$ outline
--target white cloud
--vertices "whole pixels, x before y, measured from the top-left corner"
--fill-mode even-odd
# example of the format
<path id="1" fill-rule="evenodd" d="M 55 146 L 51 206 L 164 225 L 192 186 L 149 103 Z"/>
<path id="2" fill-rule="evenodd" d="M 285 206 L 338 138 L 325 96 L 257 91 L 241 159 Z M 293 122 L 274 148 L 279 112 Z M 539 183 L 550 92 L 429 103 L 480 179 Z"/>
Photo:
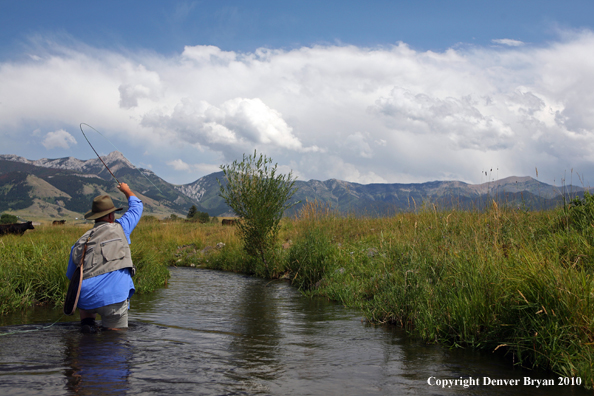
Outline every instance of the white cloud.
<path id="1" fill-rule="evenodd" d="M 166 164 L 170 166 L 174 169 L 180 171 L 189 171 L 190 169 L 190 165 L 186 163 L 182 160 L 181 159 L 177 159 L 175 160 L 166 162 L 168 163 Z"/>
<path id="2" fill-rule="evenodd" d="M 50 149 L 59 148 L 67 149 L 72 145 L 77 144 L 76 140 L 71 134 L 67 132 L 62 129 L 47 133 L 44 140 L 43 139 L 42 144 L 46 149 Z"/>
<path id="3" fill-rule="evenodd" d="M 6 139 L 49 126 L 57 131 L 45 136 L 44 147 L 69 148 L 76 142 L 60 132 L 87 121 L 117 145 L 136 147 L 139 153 L 150 152 L 154 171 L 167 180 L 180 171 L 189 177 L 211 171 L 256 149 L 272 158 L 285 170 L 289 165 L 302 180 L 338 178 L 358 182 L 416 182 L 451 178 L 480 183 L 480 169 L 499 167 L 499 175 L 531 175 L 535 166 L 553 178 L 572 168 L 584 173 L 594 173 L 594 36 L 589 30 L 560 36 L 560 40 L 538 48 L 510 39 L 493 40 L 498 47 L 467 47 L 439 52 L 418 52 L 403 43 L 388 47 L 372 48 L 333 45 L 296 48 L 292 50 L 260 49 L 252 53 L 237 53 L 210 46 L 186 46 L 181 54 L 168 56 L 145 53 L 117 53 L 86 47 L 71 47 L 43 44 L 30 56 L 0 63 L 0 129 Z"/>
<path id="4" fill-rule="evenodd" d="M 346 149 L 351 151 L 354 155 L 365 158 L 372 158 L 373 154 L 373 151 L 367 142 L 367 136 L 366 136 L 360 132 L 357 132 L 346 137 L 344 141 L 344 146 Z"/>
<path id="5" fill-rule="evenodd" d="M 127 109 L 138 106 L 138 99 L 147 97 L 150 91 L 146 86 L 140 85 L 123 84 L 118 87 L 120 94 L 120 107 Z"/>
<path id="6" fill-rule="evenodd" d="M 525 45 L 525 43 L 521 41 L 512 39 L 493 39 L 492 42 L 496 44 L 504 45 L 512 47 L 517 47 Z"/>
<path id="7" fill-rule="evenodd" d="M 196 46 L 186 46 L 181 56 L 184 59 L 193 61 L 199 64 L 208 64 L 212 63 L 217 64 L 227 64 L 236 60 L 236 54 L 231 51 L 223 51 L 215 46 L 209 46 L 200 45 Z"/>
<path id="8" fill-rule="evenodd" d="M 199 163 L 195 164 L 189 164 L 180 159 L 175 160 L 167 162 L 167 165 L 178 171 L 182 171 L 195 173 L 202 174 L 208 174 L 218 172 L 220 171 L 220 167 L 218 165 L 210 164 Z"/>
<path id="9" fill-rule="evenodd" d="M 218 107 L 203 101 L 197 103 L 188 98 L 182 98 L 169 115 L 163 109 L 156 109 L 144 116 L 140 125 L 164 135 L 168 135 L 171 139 L 184 142 L 201 147 L 205 147 L 222 152 L 225 158 L 232 160 L 240 153 L 250 151 L 252 147 L 276 148 L 299 152 L 318 151 L 317 147 L 303 147 L 302 143 L 292 134 L 292 128 L 288 126 L 279 112 L 269 107 L 259 99 L 234 98 L 223 103 Z"/>
<path id="10" fill-rule="evenodd" d="M 370 109 L 373 113 L 386 117 L 386 122 L 389 128 L 404 131 L 414 130 L 418 134 L 428 134 L 447 137 L 451 149 L 499 150 L 508 148 L 515 143 L 513 130 L 505 121 L 494 115 L 492 109 L 484 107 L 470 96 L 458 98 L 448 97 L 442 99 L 422 93 L 415 94 L 397 86 L 387 97 L 380 98 Z"/>

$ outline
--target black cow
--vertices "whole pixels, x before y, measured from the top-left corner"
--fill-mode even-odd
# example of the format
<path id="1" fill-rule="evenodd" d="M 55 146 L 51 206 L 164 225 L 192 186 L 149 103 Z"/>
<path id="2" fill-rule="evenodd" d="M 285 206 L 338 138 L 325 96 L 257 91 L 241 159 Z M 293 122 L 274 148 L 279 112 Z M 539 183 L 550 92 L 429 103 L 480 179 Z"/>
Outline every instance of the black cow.
<path id="1" fill-rule="evenodd" d="M 34 229 L 34 226 L 33 226 L 31 221 L 24 223 L 17 223 L 0 225 L 0 235 L 11 234 L 17 234 L 21 236 L 22 236 L 27 229 Z"/>
<path id="2" fill-rule="evenodd" d="M 235 219 L 223 219 L 222 221 L 222 225 L 227 225 L 232 226 L 236 224 L 237 220 Z"/>

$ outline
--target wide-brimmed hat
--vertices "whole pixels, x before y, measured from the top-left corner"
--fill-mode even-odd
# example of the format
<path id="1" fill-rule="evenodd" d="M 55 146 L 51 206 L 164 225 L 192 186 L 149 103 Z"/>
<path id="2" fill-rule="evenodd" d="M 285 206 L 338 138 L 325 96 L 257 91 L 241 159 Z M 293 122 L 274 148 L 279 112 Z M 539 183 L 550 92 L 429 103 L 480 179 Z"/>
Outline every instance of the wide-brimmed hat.
<path id="1" fill-rule="evenodd" d="M 87 212 L 84 216 L 85 219 L 92 220 L 98 219 L 108 214 L 113 212 L 122 210 L 124 208 L 116 208 L 114 205 L 112 200 L 109 195 L 101 195 L 94 198 L 91 211 Z"/>

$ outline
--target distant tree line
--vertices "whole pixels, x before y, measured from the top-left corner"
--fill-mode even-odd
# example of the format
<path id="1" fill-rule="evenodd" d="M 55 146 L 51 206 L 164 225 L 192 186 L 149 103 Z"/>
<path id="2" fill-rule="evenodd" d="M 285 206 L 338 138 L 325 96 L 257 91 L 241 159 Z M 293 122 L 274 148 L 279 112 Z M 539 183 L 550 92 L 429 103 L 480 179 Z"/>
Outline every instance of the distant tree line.
<path id="1" fill-rule="evenodd" d="M 189 210 L 187 215 L 187 219 L 192 221 L 196 221 L 200 223 L 207 223 L 210 221 L 210 217 L 208 213 L 199 211 L 195 205 L 192 205 Z"/>

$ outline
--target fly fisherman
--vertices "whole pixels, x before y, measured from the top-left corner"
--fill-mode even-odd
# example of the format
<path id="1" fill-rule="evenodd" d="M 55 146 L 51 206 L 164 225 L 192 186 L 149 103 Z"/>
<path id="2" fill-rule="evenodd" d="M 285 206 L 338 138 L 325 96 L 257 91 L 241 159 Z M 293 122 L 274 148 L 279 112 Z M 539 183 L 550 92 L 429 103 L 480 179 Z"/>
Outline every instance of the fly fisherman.
<path id="1" fill-rule="evenodd" d="M 115 207 L 111 198 L 107 195 L 98 196 L 94 198 L 91 211 L 87 212 L 84 217 L 89 220 L 96 220 L 93 228 L 85 233 L 72 247 L 66 275 L 70 280 L 82 261 L 83 267 L 80 294 L 74 308 L 79 307 L 81 323 L 81 332 L 86 333 L 93 333 L 97 331 L 95 319 L 97 313 L 101 316 L 103 328 L 114 330 L 128 327 L 128 318 L 129 300 L 136 290 L 132 278 L 135 272 L 129 247 L 131 233 L 138 223 L 143 211 L 142 201 L 135 196 L 126 183 L 120 183 L 117 187 L 127 198 L 129 208 L 120 219 L 115 220 L 115 212 L 124 209 Z"/>

